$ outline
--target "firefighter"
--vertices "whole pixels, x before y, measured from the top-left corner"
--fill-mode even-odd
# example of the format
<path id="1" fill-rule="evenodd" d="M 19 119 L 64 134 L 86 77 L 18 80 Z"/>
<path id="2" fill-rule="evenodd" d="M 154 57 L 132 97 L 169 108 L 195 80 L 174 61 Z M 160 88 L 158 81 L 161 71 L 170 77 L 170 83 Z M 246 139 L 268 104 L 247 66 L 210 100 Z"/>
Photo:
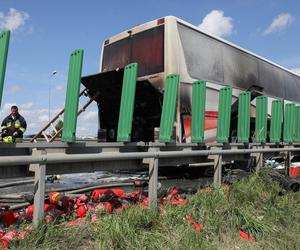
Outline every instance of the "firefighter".
<path id="1" fill-rule="evenodd" d="M 1 125 L 1 130 L 0 141 L 7 142 L 15 142 L 22 141 L 23 135 L 27 127 L 27 125 L 25 119 L 19 114 L 17 106 L 12 106 L 11 109 L 11 114 L 4 119 Z"/>

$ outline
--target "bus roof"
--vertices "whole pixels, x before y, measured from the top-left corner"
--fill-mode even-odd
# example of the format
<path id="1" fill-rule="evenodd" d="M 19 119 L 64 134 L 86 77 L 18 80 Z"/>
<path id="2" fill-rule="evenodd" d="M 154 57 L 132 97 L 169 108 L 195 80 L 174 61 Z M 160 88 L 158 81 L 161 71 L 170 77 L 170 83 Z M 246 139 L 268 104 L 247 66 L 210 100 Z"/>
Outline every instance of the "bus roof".
<path id="1" fill-rule="evenodd" d="M 183 24 L 208 36 L 214 39 L 227 44 L 237 49 L 253 56 L 266 62 L 282 69 L 298 77 L 300 77 L 300 75 L 282 66 L 271 61 L 256 54 L 245 49 L 226 40 L 220 37 L 218 37 L 212 34 L 205 32 L 198 27 L 183 20 L 174 16 L 167 16 L 164 18 L 174 18 L 179 22 Z"/>
<path id="2" fill-rule="evenodd" d="M 157 25 L 157 20 L 159 20 L 163 18 L 173 20 L 171 19 L 175 20 L 180 23 L 201 33 L 212 38 L 228 45 L 255 57 L 268 63 L 275 66 L 280 68 L 298 77 L 300 77 L 300 75 L 282 66 L 271 61 L 245 49 L 226 40 L 222 38 L 206 32 L 202 30 L 198 27 L 183 20 L 177 17 L 173 16 L 166 16 L 161 18 L 160 18 L 147 22 L 143 24 L 137 25 L 133 27 L 115 35 L 109 38 L 110 43 L 112 43 L 128 36 L 128 31 L 133 30 L 137 33 L 143 30 L 148 29 Z"/>

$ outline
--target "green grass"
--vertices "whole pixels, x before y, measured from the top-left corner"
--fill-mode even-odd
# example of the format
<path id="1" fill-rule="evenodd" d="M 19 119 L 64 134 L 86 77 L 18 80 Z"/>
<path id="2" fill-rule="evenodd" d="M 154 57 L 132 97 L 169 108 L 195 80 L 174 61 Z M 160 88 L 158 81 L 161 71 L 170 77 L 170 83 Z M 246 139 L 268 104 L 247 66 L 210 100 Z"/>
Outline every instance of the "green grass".
<path id="1" fill-rule="evenodd" d="M 147 208 L 132 206 L 120 214 L 113 214 L 104 216 L 96 223 L 87 222 L 71 228 L 66 227 L 59 223 L 43 226 L 32 232 L 30 237 L 24 240 L 13 242 L 12 248 L 19 249 L 153 249 L 300 249 L 300 193 L 285 192 L 282 196 L 282 190 L 277 184 L 273 182 L 264 173 L 260 175 L 254 175 L 230 186 L 225 186 L 220 189 L 202 189 L 197 194 L 187 198 L 188 205 L 176 207 L 166 206 L 162 211 L 152 211 Z M 198 232 L 183 219 L 187 215 L 193 215 L 194 221 L 204 226 L 204 233 Z M 239 234 L 241 228 L 257 240 L 254 244 L 240 239 Z"/>

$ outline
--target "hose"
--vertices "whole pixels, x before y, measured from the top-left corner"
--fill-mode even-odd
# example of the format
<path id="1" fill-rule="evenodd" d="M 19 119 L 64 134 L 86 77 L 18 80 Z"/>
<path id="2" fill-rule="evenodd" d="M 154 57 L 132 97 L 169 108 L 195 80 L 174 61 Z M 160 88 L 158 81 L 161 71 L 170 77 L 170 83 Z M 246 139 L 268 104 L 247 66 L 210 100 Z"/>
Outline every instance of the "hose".
<path id="1" fill-rule="evenodd" d="M 273 170 L 268 173 L 272 180 L 273 180 L 279 183 L 284 189 L 293 191 L 294 192 L 298 192 L 300 189 L 300 182 L 296 180 L 289 177 L 287 177 L 281 174 L 276 171 Z"/>

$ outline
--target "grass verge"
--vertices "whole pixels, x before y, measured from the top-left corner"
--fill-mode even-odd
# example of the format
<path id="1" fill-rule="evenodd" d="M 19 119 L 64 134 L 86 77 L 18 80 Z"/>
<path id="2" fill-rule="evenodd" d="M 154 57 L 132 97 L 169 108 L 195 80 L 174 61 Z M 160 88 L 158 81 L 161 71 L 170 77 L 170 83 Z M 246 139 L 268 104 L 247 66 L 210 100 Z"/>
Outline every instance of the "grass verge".
<path id="1" fill-rule="evenodd" d="M 12 249 L 300 249 L 300 193 L 284 192 L 276 183 L 271 181 L 266 173 L 248 177 L 235 184 L 217 189 L 209 188 L 201 190 L 196 194 L 187 198 L 188 204 L 175 207 L 167 206 L 159 211 L 154 211 L 147 208 L 134 206 L 130 207 L 119 214 L 104 215 L 99 221 L 94 223 L 88 222 L 82 223 L 74 227 L 67 227 L 60 222 L 49 225 L 43 225 L 33 231 L 29 237 L 21 241 L 12 242 Z M 197 231 L 183 219 L 187 215 L 191 215 L 195 221 L 205 227 L 201 233 Z M 240 228 L 249 234 L 257 240 L 253 243 L 240 239 L 239 232 Z"/>

